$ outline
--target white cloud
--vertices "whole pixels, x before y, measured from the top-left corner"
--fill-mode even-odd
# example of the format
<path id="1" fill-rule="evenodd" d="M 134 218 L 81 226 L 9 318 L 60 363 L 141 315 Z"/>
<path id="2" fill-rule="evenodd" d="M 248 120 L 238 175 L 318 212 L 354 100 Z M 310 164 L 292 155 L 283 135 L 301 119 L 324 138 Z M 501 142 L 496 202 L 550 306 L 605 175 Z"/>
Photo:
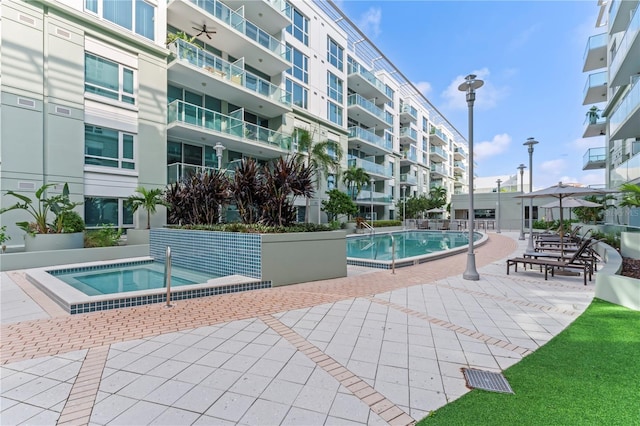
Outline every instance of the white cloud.
<path id="1" fill-rule="evenodd" d="M 380 26 L 382 18 L 382 12 L 380 8 L 371 7 L 358 19 L 356 23 L 359 28 L 366 34 L 372 37 L 377 37 L 381 32 Z"/>
<path id="2" fill-rule="evenodd" d="M 557 176 L 557 172 L 566 169 L 566 161 L 563 159 L 554 159 L 556 160 L 551 160 L 543 162 L 538 168 L 544 173 Z"/>
<path id="3" fill-rule="evenodd" d="M 490 72 L 487 67 L 470 72 L 478 76 L 476 77 L 484 81 L 484 85 L 476 91 L 476 99 L 474 107 L 480 109 L 490 109 L 496 106 L 500 100 L 504 99 L 508 94 L 508 87 L 497 87 L 489 80 Z M 465 75 L 457 75 L 441 95 L 444 100 L 444 109 L 460 110 L 468 108 L 466 101 L 466 97 L 465 93 L 458 90 L 458 86 L 465 81 Z"/>
<path id="4" fill-rule="evenodd" d="M 495 135 L 491 141 L 483 141 L 479 143 L 474 143 L 474 157 L 476 161 L 477 161 L 500 154 L 504 152 L 508 149 L 512 139 L 508 134 L 505 133 L 501 134 Z"/>
<path id="5" fill-rule="evenodd" d="M 432 86 L 429 82 L 423 81 L 419 82 L 413 84 L 424 96 L 428 96 L 431 92 L 432 90 Z"/>

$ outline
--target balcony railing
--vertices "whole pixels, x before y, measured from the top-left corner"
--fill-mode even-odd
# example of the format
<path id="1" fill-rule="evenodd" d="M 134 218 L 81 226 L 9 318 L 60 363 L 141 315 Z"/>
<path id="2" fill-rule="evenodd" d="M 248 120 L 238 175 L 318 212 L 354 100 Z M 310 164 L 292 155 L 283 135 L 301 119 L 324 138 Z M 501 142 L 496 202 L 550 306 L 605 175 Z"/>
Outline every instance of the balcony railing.
<path id="1" fill-rule="evenodd" d="M 602 47 L 606 47 L 607 43 L 607 34 L 605 33 L 600 34 L 589 37 L 585 51 L 583 57 L 583 63 L 587 57 L 590 51 Z"/>
<path id="2" fill-rule="evenodd" d="M 217 168 L 205 166 L 183 163 L 173 163 L 167 166 L 167 183 L 169 184 L 180 181 L 184 178 L 195 174 L 201 172 L 206 172 L 208 171 L 213 172 L 217 170 Z M 225 174 L 229 176 L 233 175 L 234 171 L 230 170 L 225 170 Z"/>
<path id="3" fill-rule="evenodd" d="M 407 137 L 415 141 L 417 141 L 417 131 L 414 129 L 410 127 L 404 127 L 400 129 L 400 137 Z"/>
<path id="4" fill-rule="evenodd" d="M 440 147 L 436 146 L 432 146 L 430 149 L 430 152 L 434 154 L 436 154 L 444 158 L 444 159 L 448 159 L 448 154 Z"/>
<path id="5" fill-rule="evenodd" d="M 454 150 L 455 154 L 457 154 L 464 158 L 467 158 L 467 154 L 465 150 L 459 147 L 455 147 Z"/>
<path id="6" fill-rule="evenodd" d="M 431 127 L 430 134 L 438 136 L 439 138 L 448 143 L 448 138 L 440 129 L 435 127 Z"/>
<path id="7" fill-rule="evenodd" d="M 640 78 L 637 78 L 630 89 L 609 116 L 609 126 L 610 136 L 615 139 L 618 139 L 615 135 L 621 125 L 627 120 L 634 110 L 640 108 Z"/>
<path id="8" fill-rule="evenodd" d="M 175 100 L 168 105 L 168 124 L 178 122 L 198 127 L 204 130 L 217 132 L 244 140 L 260 143 L 289 151 L 291 147 L 292 136 L 266 128 L 226 115 L 178 100 Z"/>
<path id="9" fill-rule="evenodd" d="M 466 171 L 466 166 L 463 162 L 459 161 L 455 161 L 454 163 L 454 167 L 458 168 L 464 171 Z"/>
<path id="10" fill-rule="evenodd" d="M 357 138 L 365 141 L 369 143 L 377 146 L 383 149 L 388 151 L 392 151 L 393 147 L 392 141 L 388 141 L 372 132 L 361 127 L 354 126 L 349 128 L 349 138 Z"/>
<path id="11" fill-rule="evenodd" d="M 606 147 L 599 147 L 597 148 L 589 148 L 583 157 L 583 170 L 591 165 L 594 165 L 594 163 L 604 163 L 607 157 L 606 152 Z M 600 168 L 599 166 L 595 168 Z"/>
<path id="12" fill-rule="evenodd" d="M 240 14 L 230 8 L 218 0 L 188 0 L 193 4 L 224 22 L 233 29 L 239 32 L 268 50 L 272 52 L 277 56 L 286 59 L 289 48 L 279 40 L 246 19 Z"/>
<path id="13" fill-rule="evenodd" d="M 612 59 L 610 69 L 610 77 L 614 79 L 619 69 L 621 64 L 628 55 L 634 55 L 637 57 L 638 53 L 633 54 L 630 50 L 637 36 L 638 38 L 640 31 L 640 6 L 635 9 L 634 15 L 627 28 L 625 34 L 619 44 L 616 51 L 612 55 Z"/>
<path id="14" fill-rule="evenodd" d="M 358 74 L 364 78 L 368 81 L 381 92 L 386 94 L 386 89 L 384 84 L 372 73 L 364 68 L 358 63 L 347 63 L 347 74 Z"/>
<path id="15" fill-rule="evenodd" d="M 388 118 L 382 109 L 378 107 L 372 102 L 364 98 L 360 95 L 356 93 L 349 96 L 348 99 L 348 106 L 357 105 L 361 107 L 369 112 L 374 115 L 382 121 L 392 126 L 392 122 L 393 121 L 389 122 Z"/>
<path id="16" fill-rule="evenodd" d="M 177 60 L 185 61 L 213 75 L 243 87 L 251 91 L 287 106 L 291 106 L 291 95 L 279 87 L 249 72 L 238 66 L 228 62 L 183 40 L 176 40 L 170 44 L 170 48 L 176 56 Z"/>
<path id="17" fill-rule="evenodd" d="M 417 185 L 417 177 L 410 174 L 406 174 L 406 173 L 400 175 L 400 181 L 401 183 L 405 183 L 409 185 Z"/>
<path id="18" fill-rule="evenodd" d="M 587 96 L 587 92 L 591 89 L 595 87 L 599 87 L 607 85 L 607 74 L 606 70 L 601 72 L 595 73 L 589 75 L 586 82 L 583 90 L 583 94 L 586 99 Z"/>
<path id="19" fill-rule="evenodd" d="M 408 151 L 403 151 L 403 157 L 401 158 L 406 159 L 415 162 L 417 162 L 417 151 L 414 149 L 416 148 L 412 146 L 413 149 L 411 149 Z"/>
<path id="20" fill-rule="evenodd" d="M 374 162 L 351 156 L 348 160 L 348 167 L 353 167 L 360 168 L 364 169 L 367 173 L 369 173 L 381 176 L 390 177 L 392 176 L 392 172 L 390 168 L 384 165 L 375 163 Z"/>
<path id="21" fill-rule="evenodd" d="M 410 104 L 406 103 L 402 105 L 400 112 L 400 113 L 404 113 L 409 115 L 415 119 L 417 120 L 418 114 L 418 113 L 417 109 Z"/>
<path id="22" fill-rule="evenodd" d="M 361 191 L 356 200 L 357 202 L 362 204 L 365 203 L 369 203 L 373 201 L 375 203 L 392 203 L 392 199 L 391 195 L 380 192 L 370 191 L 364 190 L 366 191 Z"/>
<path id="23" fill-rule="evenodd" d="M 431 171 L 437 173 L 445 175 L 448 175 L 448 172 L 446 167 L 441 163 L 431 163 L 430 167 Z"/>

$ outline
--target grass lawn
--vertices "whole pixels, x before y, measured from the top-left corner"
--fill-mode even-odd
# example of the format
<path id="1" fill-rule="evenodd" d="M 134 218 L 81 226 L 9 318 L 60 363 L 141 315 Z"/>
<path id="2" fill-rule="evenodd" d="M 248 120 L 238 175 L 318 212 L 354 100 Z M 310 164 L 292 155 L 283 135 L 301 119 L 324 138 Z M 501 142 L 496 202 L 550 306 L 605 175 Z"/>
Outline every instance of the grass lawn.
<path id="1" fill-rule="evenodd" d="M 544 346 L 503 372 L 516 395 L 494 393 L 476 389 L 436 411 L 418 423 L 418 425 L 623 425 L 640 425 L 640 313 L 596 298 L 588 309 L 566 329 Z"/>

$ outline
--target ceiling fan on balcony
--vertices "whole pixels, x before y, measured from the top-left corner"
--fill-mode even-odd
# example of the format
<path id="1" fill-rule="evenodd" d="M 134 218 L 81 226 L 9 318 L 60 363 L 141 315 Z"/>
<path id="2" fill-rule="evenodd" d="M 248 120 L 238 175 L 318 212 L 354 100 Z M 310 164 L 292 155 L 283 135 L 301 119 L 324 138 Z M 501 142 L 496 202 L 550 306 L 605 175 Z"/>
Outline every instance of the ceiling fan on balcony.
<path id="1" fill-rule="evenodd" d="M 202 27 L 191 27 L 195 30 L 199 31 L 200 32 L 194 36 L 197 37 L 203 34 L 204 34 L 210 39 L 212 39 L 213 38 L 209 35 L 212 34 L 216 34 L 216 31 L 214 30 L 207 30 L 207 28 L 206 24 L 203 24 Z"/>

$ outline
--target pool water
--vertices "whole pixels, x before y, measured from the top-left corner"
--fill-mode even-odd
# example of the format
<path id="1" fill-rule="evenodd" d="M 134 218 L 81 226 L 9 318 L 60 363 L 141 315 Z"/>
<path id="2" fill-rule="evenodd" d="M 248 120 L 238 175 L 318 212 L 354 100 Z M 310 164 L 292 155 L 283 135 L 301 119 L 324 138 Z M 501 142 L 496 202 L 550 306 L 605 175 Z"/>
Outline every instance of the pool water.
<path id="1" fill-rule="evenodd" d="M 143 263 L 130 265 L 115 265 L 98 269 L 94 267 L 84 269 L 80 268 L 62 272 L 50 271 L 56 277 L 74 288 L 89 296 L 122 293 L 144 290 L 165 288 L 164 271 L 164 264 L 152 261 Z M 172 267 L 171 276 L 171 287 L 203 283 L 216 277 L 177 267 Z"/>
<path id="2" fill-rule="evenodd" d="M 424 255 L 468 245 L 468 233 L 451 231 L 403 231 L 390 234 L 395 238 L 395 259 L 401 259 Z M 375 234 L 349 238 L 347 238 L 347 257 L 374 260 L 392 261 L 392 240 L 389 234 Z M 482 236 L 476 233 L 475 239 L 476 241 Z"/>

